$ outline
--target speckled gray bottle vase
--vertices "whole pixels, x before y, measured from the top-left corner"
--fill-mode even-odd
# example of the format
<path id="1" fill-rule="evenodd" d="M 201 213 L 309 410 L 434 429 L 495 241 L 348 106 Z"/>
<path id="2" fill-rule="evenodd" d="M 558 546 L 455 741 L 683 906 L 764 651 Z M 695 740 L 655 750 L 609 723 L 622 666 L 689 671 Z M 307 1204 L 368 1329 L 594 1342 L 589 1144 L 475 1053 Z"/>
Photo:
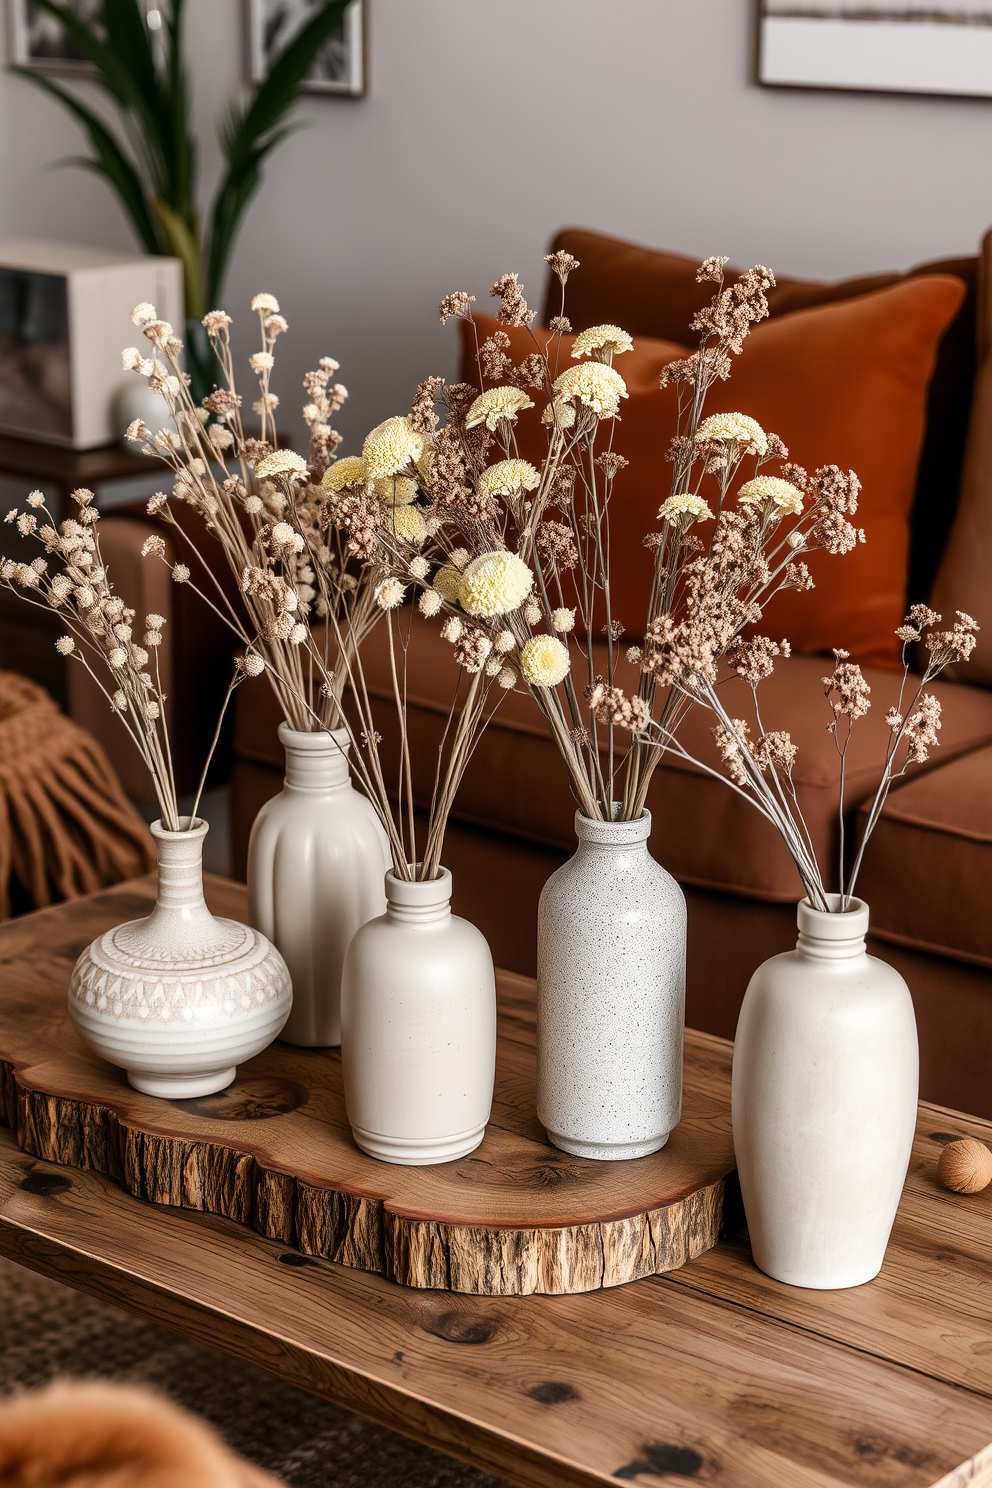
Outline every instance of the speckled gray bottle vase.
<path id="1" fill-rule="evenodd" d="M 537 1000 L 538 1116 L 555 1146 L 575 1155 L 606 1161 L 638 1158 L 662 1148 L 681 1113 L 685 978 L 686 905 L 678 883 L 649 855 L 650 813 L 635 821 L 596 822 L 577 812 L 574 822 L 579 846 L 573 857 L 550 877 L 542 892 L 538 914 L 538 995 Z"/>

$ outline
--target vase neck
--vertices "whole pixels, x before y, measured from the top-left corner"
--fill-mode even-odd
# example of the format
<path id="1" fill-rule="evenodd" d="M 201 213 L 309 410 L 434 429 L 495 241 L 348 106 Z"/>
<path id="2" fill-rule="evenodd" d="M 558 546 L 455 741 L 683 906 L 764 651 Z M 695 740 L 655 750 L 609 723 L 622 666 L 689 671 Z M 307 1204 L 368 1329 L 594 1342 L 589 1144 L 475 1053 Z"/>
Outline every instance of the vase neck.
<path id="1" fill-rule="evenodd" d="M 646 809 L 640 818 L 633 820 L 602 821 L 586 817 L 580 810 L 575 813 L 574 824 L 580 852 L 591 849 L 613 851 L 620 850 L 647 854 L 647 843 L 651 829 L 651 814 Z"/>
<path id="2" fill-rule="evenodd" d="M 869 921 L 869 907 L 861 900 L 853 899 L 849 901 L 849 907 L 841 912 L 839 896 L 829 895 L 827 900 L 831 907 L 831 912 L 817 911 L 806 900 L 799 903 L 797 911 L 799 934 L 796 950 L 803 956 L 820 961 L 841 961 L 854 959 L 866 955 L 866 937 Z"/>
<path id="3" fill-rule="evenodd" d="M 442 868 L 437 878 L 427 881 L 399 879 L 391 869 L 385 874 L 386 918 L 391 921 L 424 926 L 446 922 L 451 919 L 450 899 L 452 888 L 452 879 L 449 871 Z"/>
<path id="4" fill-rule="evenodd" d="M 159 821 L 150 827 L 157 846 L 158 886 L 156 910 L 165 912 L 176 911 L 188 914 L 205 908 L 202 878 L 202 848 L 209 824 L 201 822 L 187 830 L 174 832 L 163 829 Z"/>
<path id="5" fill-rule="evenodd" d="M 294 730 L 284 723 L 279 726 L 279 737 L 284 746 L 286 758 L 285 786 L 294 791 L 317 792 L 351 788 L 351 780 L 348 762 L 349 734 L 345 729 L 309 733 Z"/>

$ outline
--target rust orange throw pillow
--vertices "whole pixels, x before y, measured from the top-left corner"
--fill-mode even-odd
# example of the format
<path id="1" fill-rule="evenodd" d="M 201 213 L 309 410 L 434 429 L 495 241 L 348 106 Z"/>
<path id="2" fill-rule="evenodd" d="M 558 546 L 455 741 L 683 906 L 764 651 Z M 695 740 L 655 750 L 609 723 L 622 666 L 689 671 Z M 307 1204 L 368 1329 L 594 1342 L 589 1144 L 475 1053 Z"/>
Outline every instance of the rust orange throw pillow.
<path id="1" fill-rule="evenodd" d="M 910 280 L 856 299 L 786 314 L 755 327 L 729 379 L 710 390 L 706 412 L 742 411 L 782 437 L 794 460 L 812 470 L 826 462 L 856 470 L 864 487 L 856 523 L 864 528 L 867 543 L 846 556 L 814 554 L 809 562 L 817 587 L 807 594 L 784 593 L 770 603 L 762 629 L 788 637 L 797 652 L 819 652 L 842 646 L 863 663 L 897 665 L 900 653 L 893 632 L 904 616 L 911 509 L 924 423 L 927 389 L 939 340 L 961 303 L 965 286 L 953 276 L 934 275 Z M 639 337 L 632 352 L 616 360 L 631 395 L 623 404 L 613 447 L 631 462 L 617 480 L 610 516 L 614 610 L 632 636 L 642 632 L 650 577 L 650 558 L 642 544 L 644 534 L 656 527 L 657 508 L 667 494 L 670 470 L 664 456 L 676 425 L 675 392 L 657 387 L 662 366 L 687 352 L 681 345 Z M 522 416 L 519 429 L 520 454 L 538 462 L 546 446 L 537 408 Z M 470 328 L 463 323 L 462 377 L 478 382 Z M 515 361 L 534 348 L 527 330 L 509 330 Z M 500 328 L 492 318 L 476 316 L 480 338 Z M 568 365 L 572 338 L 565 338 L 561 366 Z"/>

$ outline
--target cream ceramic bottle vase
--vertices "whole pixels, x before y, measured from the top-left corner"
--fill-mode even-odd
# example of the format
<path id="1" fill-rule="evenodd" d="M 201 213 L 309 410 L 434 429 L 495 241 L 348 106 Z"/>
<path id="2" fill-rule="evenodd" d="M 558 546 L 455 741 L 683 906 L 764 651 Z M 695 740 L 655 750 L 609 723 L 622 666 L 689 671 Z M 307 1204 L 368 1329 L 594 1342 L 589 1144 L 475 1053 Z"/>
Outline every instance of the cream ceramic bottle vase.
<path id="1" fill-rule="evenodd" d="M 881 1267 L 909 1163 L 917 1115 L 919 1046 L 912 1000 L 904 980 L 891 966 L 866 954 L 869 907 L 855 898 L 846 912 L 820 913 L 804 901 L 798 907 L 799 938 L 796 950 L 770 958 L 753 974 L 741 1009 L 733 1059 L 733 1126 L 737 1163 L 754 1260 L 769 1276 L 796 1286 L 821 1289 L 853 1287 L 871 1280 Z"/>
<path id="2" fill-rule="evenodd" d="M 387 837 L 369 800 L 353 788 L 348 764 L 348 731 L 301 732 L 281 723 L 278 733 L 287 755 L 284 790 L 261 808 L 251 832 L 248 862 L 250 922 L 277 945 L 290 970 L 294 994 L 292 1011 L 283 1031 L 282 1039 L 297 1045 L 324 1047 L 340 1044 L 340 985 L 342 964 L 350 940 L 361 925 L 384 911 L 383 874 L 389 863 Z"/>
<path id="3" fill-rule="evenodd" d="M 495 1067 L 496 1027 L 495 977 L 489 945 L 475 926 L 450 913 L 451 874 L 442 868 L 437 878 L 425 882 L 399 879 L 392 870 L 385 875 L 386 912 L 362 926 L 347 949 L 342 982 L 342 1058 L 347 1111 L 356 1144 L 375 1158 L 403 1165 L 439 1164 L 461 1158 L 480 1145 L 491 1110 Z"/>
<path id="4" fill-rule="evenodd" d="M 662 1147 L 681 1114 L 685 979 L 686 905 L 678 883 L 649 855 L 650 812 L 635 821 L 597 821 L 576 812 L 577 853 L 546 882 L 539 902 L 537 1022 L 538 1076 L 537 1113 L 552 1143 L 570 1153 L 599 1160 L 622 1160 L 642 1157 Z"/>
<path id="5" fill-rule="evenodd" d="M 70 983 L 67 1006 L 79 1037 L 105 1059 L 126 1070 L 129 1083 L 142 1092 L 167 1098 L 197 1097 L 221 1090 L 234 1080 L 237 1065 L 260 1053 L 278 1034 L 291 1010 L 292 994 L 288 971 L 282 957 L 262 934 L 238 922 L 213 916 L 205 904 L 202 888 L 202 845 L 209 826 L 199 821 L 188 830 L 168 831 L 157 821 L 151 828 L 158 852 L 158 896 L 151 915 L 117 926 L 95 939 L 78 958 Z"/>

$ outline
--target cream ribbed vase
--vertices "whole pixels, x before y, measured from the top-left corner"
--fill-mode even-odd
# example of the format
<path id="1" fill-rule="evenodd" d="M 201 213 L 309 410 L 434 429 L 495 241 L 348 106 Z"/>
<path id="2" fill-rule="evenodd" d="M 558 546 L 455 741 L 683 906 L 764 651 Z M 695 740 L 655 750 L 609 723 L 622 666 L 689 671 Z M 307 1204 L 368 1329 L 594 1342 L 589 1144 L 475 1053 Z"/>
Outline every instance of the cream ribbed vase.
<path id="1" fill-rule="evenodd" d="M 278 731 L 287 756 L 284 790 L 261 808 L 252 829 L 248 855 L 249 921 L 276 945 L 289 967 L 293 985 L 293 1008 L 280 1037 L 296 1045 L 324 1047 L 340 1044 L 340 982 L 345 952 L 358 927 L 384 911 L 383 874 L 390 864 L 387 837 L 369 800 L 353 787 L 348 764 L 349 737 L 346 730 L 309 733 L 292 730 L 283 722 Z"/>
<path id="2" fill-rule="evenodd" d="M 770 1277 L 795 1286 L 819 1289 L 851 1288 L 873 1279 L 881 1266 L 910 1160 L 918 1103 L 918 1041 L 912 1000 L 905 981 L 891 966 L 865 953 L 870 911 L 855 899 L 846 913 L 820 913 L 803 901 L 798 908 L 799 937 L 796 950 L 770 958 L 753 974 L 741 1009 L 733 1059 L 733 1123 L 736 1158 L 754 1260 Z"/>
<path id="3" fill-rule="evenodd" d="M 69 1014 L 79 1036 L 100 1055 L 126 1071 L 129 1083 L 145 1093 L 170 1098 L 201 1096 L 221 1090 L 234 1080 L 237 1065 L 260 1052 L 280 1033 L 293 1001 L 289 975 L 282 957 L 262 934 L 240 923 L 211 915 L 204 901 L 202 887 L 202 844 L 209 826 L 201 821 L 190 830 L 170 832 L 156 822 L 151 828 L 158 850 L 158 898 L 150 916 L 117 926 L 94 940 L 79 957 L 72 975 L 68 997 Z"/>
<path id="4" fill-rule="evenodd" d="M 451 874 L 442 868 L 437 879 L 425 882 L 401 880 L 391 871 L 385 875 L 386 913 L 360 928 L 346 954 L 342 983 L 342 1058 L 347 1111 L 356 1144 L 375 1158 L 398 1164 L 421 1165 L 447 1162 L 467 1155 L 481 1143 L 490 1114 L 495 1074 L 496 1022 L 495 979 L 489 944 L 472 924 L 450 913 Z"/>
<path id="5" fill-rule="evenodd" d="M 652 818 L 647 811 L 638 821 L 597 821 L 575 813 L 578 848 L 574 856 L 550 877 L 542 892 L 538 909 L 537 1028 L 538 1074 L 537 1114 L 553 1144 L 575 1155 L 602 1160 L 624 1160 L 644 1156 L 663 1146 L 681 1114 L 685 979 L 686 905 L 677 883 L 647 852 Z"/>

